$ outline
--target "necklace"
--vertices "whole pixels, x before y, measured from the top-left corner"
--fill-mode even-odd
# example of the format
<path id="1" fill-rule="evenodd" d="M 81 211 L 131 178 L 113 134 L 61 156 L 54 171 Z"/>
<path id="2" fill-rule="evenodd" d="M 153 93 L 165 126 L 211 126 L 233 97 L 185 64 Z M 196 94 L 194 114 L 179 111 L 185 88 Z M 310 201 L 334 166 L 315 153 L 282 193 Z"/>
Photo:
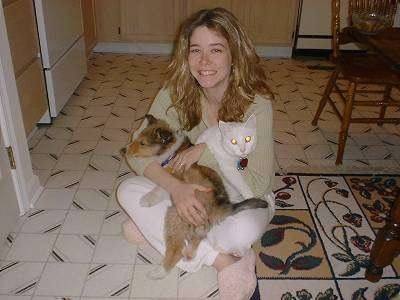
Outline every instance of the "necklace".
<path id="1" fill-rule="evenodd" d="M 246 157 L 240 157 L 238 161 L 237 160 L 237 164 L 236 167 L 238 171 L 242 171 L 243 170 L 247 167 L 248 163 L 248 158 Z"/>

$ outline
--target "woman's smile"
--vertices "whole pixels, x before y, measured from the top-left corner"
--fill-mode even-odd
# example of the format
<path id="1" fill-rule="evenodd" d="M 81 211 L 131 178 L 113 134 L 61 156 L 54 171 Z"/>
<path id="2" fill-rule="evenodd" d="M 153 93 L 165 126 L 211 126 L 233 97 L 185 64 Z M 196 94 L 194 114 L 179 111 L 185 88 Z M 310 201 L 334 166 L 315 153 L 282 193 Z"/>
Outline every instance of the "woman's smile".
<path id="1" fill-rule="evenodd" d="M 197 73 L 199 73 L 199 75 L 203 76 L 207 76 L 214 75 L 218 72 L 211 70 L 201 70 Z"/>

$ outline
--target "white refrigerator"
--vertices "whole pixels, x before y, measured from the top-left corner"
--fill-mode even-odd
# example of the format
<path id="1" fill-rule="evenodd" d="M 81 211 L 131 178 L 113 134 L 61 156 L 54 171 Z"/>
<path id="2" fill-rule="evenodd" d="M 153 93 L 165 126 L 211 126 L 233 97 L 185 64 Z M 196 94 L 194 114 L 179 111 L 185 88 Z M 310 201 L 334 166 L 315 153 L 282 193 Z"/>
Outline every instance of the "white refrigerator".
<path id="1" fill-rule="evenodd" d="M 51 117 L 56 117 L 75 90 L 87 72 L 86 58 L 83 31 L 82 13 L 80 0 L 34 0 L 35 6 L 42 60 L 44 70 Z"/>

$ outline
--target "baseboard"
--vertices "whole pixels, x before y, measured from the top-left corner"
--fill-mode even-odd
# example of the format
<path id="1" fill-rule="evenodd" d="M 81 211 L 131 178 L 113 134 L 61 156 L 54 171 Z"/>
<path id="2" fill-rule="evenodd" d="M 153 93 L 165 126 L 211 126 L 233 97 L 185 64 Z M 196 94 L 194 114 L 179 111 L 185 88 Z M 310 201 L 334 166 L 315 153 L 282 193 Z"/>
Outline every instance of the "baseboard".
<path id="1" fill-rule="evenodd" d="M 261 57 L 268 58 L 268 57 L 275 58 L 290 58 L 292 55 L 292 47 L 288 47 L 268 46 L 255 46 L 257 54 Z"/>
<path id="2" fill-rule="evenodd" d="M 172 51 L 172 44 L 166 43 L 133 43 L 111 42 L 100 42 L 94 47 L 93 52 L 100 52 L 123 53 L 130 53 L 153 54 L 158 54 L 171 55 Z"/>
<path id="3" fill-rule="evenodd" d="M 173 45 L 170 43 L 132 43 L 110 42 L 100 42 L 94 47 L 93 52 L 100 52 L 123 53 L 131 53 L 154 54 L 158 54 L 171 55 L 173 50 Z M 276 57 L 287 58 L 291 57 L 292 53 L 292 47 L 286 47 L 264 46 L 256 46 L 256 50 L 258 55 L 262 57 Z"/>
<path id="4" fill-rule="evenodd" d="M 332 52 L 330 49 L 294 49 L 293 52 L 293 57 L 314 57 L 329 58 L 329 57 Z"/>

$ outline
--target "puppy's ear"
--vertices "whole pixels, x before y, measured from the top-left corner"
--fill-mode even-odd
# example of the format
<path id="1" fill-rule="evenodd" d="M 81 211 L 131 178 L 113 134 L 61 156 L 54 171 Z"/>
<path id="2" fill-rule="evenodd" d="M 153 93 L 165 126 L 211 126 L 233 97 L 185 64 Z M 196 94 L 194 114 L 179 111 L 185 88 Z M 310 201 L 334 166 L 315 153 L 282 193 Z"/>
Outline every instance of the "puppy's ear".
<path id="1" fill-rule="evenodd" d="M 158 121 L 154 116 L 150 114 L 146 114 L 145 116 L 148 121 L 148 124 L 151 125 L 157 122 Z"/>

